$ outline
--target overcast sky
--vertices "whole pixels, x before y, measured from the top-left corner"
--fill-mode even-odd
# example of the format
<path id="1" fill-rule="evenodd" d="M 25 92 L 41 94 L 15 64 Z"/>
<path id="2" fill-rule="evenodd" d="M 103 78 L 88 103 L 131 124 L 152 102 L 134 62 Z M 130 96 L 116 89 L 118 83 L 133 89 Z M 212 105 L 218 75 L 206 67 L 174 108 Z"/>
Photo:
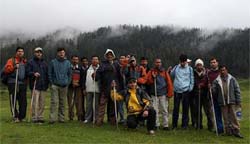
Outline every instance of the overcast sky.
<path id="1" fill-rule="evenodd" d="M 0 33 L 3 33 L 7 31 L 22 31 L 32 33 L 42 33 L 68 26 L 78 28 L 84 31 L 90 31 L 102 26 L 122 24 L 132 24 L 155 25 L 177 25 L 183 27 L 197 27 L 213 29 L 222 27 L 241 28 L 250 27 L 250 0 L 0 0 Z"/>

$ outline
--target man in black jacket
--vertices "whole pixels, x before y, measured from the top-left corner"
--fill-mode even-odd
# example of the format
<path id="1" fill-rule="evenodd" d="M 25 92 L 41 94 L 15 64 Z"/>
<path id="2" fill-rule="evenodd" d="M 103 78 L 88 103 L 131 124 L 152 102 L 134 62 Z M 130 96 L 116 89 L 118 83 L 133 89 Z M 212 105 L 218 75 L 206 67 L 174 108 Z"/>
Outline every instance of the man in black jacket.
<path id="1" fill-rule="evenodd" d="M 27 66 L 27 71 L 29 78 L 30 83 L 30 88 L 32 92 L 33 96 L 32 101 L 33 99 L 32 106 L 32 121 L 35 123 L 40 122 L 38 123 L 42 123 L 44 122 L 43 111 L 44 113 L 45 103 L 45 96 L 44 94 L 45 92 L 48 88 L 49 81 L 48 78 L 48 66 L 46 62 L 44 61 L 43 56 L 43 49 L 39 47 L 38 47 L 34 49 L 34 57 L 28 61 Z M 35 88 L 33 92 L 33 90 L 34 86 Z"/>

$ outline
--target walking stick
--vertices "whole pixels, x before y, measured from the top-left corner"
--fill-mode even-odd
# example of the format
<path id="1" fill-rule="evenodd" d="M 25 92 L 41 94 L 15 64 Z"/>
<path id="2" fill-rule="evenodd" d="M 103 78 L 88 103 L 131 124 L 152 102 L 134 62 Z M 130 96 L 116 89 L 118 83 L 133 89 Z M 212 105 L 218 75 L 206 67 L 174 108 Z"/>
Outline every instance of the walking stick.
<path id="1" fill-rule="evenodd" d="M 216 133 L 217 137 L 218 136 L 218 132 L 217 125 L 215 112 L 213 100 L 212 91 L 210 86 L 209 90 L 211 101 L 212 108 L 214 121 Z"/>
<path id="2" fill-rule="evenodd" d="M 116 127 L 118 130 L 119 128 L 118 127 L 117 114 L 117 109 L 116 96 L 116 89 L 114 85 L 113 89 L 114 95 L 114 101 L 115 113 Z M 114 80 L 113 79 L 113 81 L 114 81 Z"/>
<path id="3" fill-rule="evenodd" d="M 200 129 L 200 119 L 201 115 L 200 117 L 201 113 L 200 102 L 200 93 L 201 95 L 200 91 L 200 87 L 198 87 L 198 129 Z"/>
<path id="4" fill-rule="evenodd" d="M 155 97 L 156 102 L 155 105 L 156 103 L 155 107 L 156 106 L 158 102 L 157 91 L 156 78 L 155 76 L 154 81 L 154 85 Z"/>
<path id="5" fill-rule="evenodd" d="M 73 112 L 74 108 L 73 110 L 74 106 L 75 98 L 75 88 L 73 88 L 73 94 L 72 92 L 73 96 L 72 94 L 71 104 L 70 107 Z"/>
<path id="6" fill-rule="evenodd" d="M 28 122 L 30 122 L 31 117 L 32 113 L 32 106 L 33 104 L 35 91 L 37 78 L 35 78 L 35 79 L 32 92 L 31 99 L 30 109 L 29 114 Z M 37 108 L 36 106 L 35 109 Z M 36 115 L 36 112 L 35 113 Z"/>
<path id="7" fill-rule="evenodd" d="M 16 73 L 15 86 L 14 98 L 13 102 L 14 100 L 13 107 L 13 118 L 15 118 L 16 102 L 16 97 L 18 89 L 18 78 L 19 72 L 19 68 L 16 69 Z"/>
<path id="8" fill-rule="evenodd" d="M 96 120 L 95 116 L 96 118 L 96 111 L 95 107 L 96 103 L 95 99 L 96 95 L 96 86 L 95 77 L 94 75 L 93 81 L 94 87 L 93 100 L 93 127 L 94 125 Z M 96 73 L 96 68 L 94 68 L 94 73 Z"/>

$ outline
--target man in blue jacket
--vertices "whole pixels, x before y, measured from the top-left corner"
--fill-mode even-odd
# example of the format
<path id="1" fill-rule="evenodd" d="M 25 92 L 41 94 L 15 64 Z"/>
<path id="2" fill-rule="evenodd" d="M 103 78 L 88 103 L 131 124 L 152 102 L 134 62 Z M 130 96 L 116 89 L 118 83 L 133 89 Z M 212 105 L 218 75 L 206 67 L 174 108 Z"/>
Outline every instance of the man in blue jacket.
<path id="1" fill-rule="evenodd" d="M 171 76 L 173 77 L 174 81 L 174 104 L 173 117 L 172 121 L 173 129 L 177 128 L 177 126 L 179 115 L 179 110 L 180 102 L 182 99 L 182 127 L 183 129 L 187 129 L 189 119 L 188 116 L 189 96 L 189 95 L 193 88 L 194 84 L 194 80 L 193 71 L 192 67 L 189 66 L 187 62 L 187 56 L 185 55 L 180 55 L 179 60 L 180 60 L 180 64 L 176 65 L 171 72 Z"/>
<path id="2" fill-rule="evenodd" d="M 49 123 L 52 124 L 56 121 L 56 108 L 58 100 L 59 98 L 58 117 L 58 121 L 60 122 L 64 122 L 64 113 L 65 103 L 65 99 L 67 96 L 68 85 L 70 84 L 71 80 L 71 65 L 70 61 L 66 59 L 65 54 L 66 52 L 64 48 L 58 48 L 57 51 L 57 57 L 50 62 L 49 68 L 48 70 L 49 80 L 51 84 L 51 103 L 50 110 Z"/>
<path id="3" fill-rule="evenodd" d="M 31 92 L 35 95 L 33 95 L 32 110 L 32 121 L 35 123 L 43 123 L 44 121 L 43 114 L 45 106 L 45 94 L 44 96 L 45 91 L 48 89 L 49 80 L 48 79 L 48 66 L 46 62 L 44 61 L 43 56 L 43 52 L 42 48 L 38 47 L 34 49 L 34 57 L 28 61 L 27 66 L 27 71 L 29 78 L 30 89 L 33 90 L 34 86 L 34 84 L 36 84 L 35 87 L 34 91 Z"/>

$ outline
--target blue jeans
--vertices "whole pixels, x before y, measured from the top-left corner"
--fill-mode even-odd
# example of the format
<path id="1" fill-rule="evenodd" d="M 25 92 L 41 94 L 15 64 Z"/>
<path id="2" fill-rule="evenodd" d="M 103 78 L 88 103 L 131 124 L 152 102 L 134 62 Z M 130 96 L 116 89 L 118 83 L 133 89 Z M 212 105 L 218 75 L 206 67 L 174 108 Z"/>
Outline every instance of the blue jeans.
<path id="1" fill-rule="evenodd" d="M 117 104 L 119 105 L 117 105 L 119 116 L 120 114 L 120 121 L 123 121 L 124 119 L 124 112 L 123 103 L 125 102 L 121 101 L 118 101 Z"/>
<path id="2" fill-rule="evenodd" d="M 222 119 L 222 116 L 221 109 L 217 101 L 218 100 L 214 100 L 214 104 L 215 114 L 217 125 L 218 134 L 219 133 L 223 133 L 224 131 Z"/>

